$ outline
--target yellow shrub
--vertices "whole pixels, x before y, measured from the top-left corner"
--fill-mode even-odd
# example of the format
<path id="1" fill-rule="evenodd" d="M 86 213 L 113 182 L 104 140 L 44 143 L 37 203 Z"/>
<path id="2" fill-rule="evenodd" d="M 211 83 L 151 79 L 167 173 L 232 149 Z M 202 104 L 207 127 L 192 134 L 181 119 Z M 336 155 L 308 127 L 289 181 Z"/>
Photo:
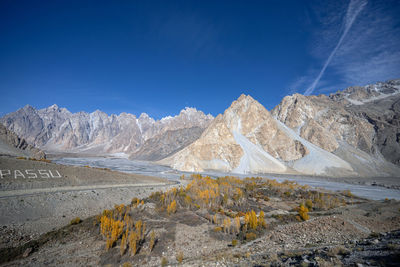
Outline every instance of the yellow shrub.
<path id="1" fill-rule="evenodd" d="M 307 208 L 302 204 L 301 204 L 298 209 L 299 217 L 304 221 L 308 220 L 309 218 L 308 212 L 309 212 L 308 208 Z"/>
<path id="2" fill-rule="evenodd" d="M 143 222 L 142 234 L 141 235 L 141 240 L 144 240 L 145 238 L 146 224 L 147 223 Z"/>
<path id="3" fill-rule="evenodd" d="M 223 222 L 223 226 L 224 230 L 225 233 L 229 233 L 230 228 L 231 224 L 231 220 L 229 218 L 225 218 Z"/>
<path id="4" fill-rule="evenodd" d="M 251 211 L 246 213 L 245 218 L 245 224 L 250 225 L 248 226 L 252 229 L 256 229 L 258 224 L 258 222 L 256 214 L 253 210 Z"/>
<path id="5" fill-rule="evenodd" d="M 256 239 L 256 234 L 251 232 L 252 233 L 246 233 L 245 237 L 248 241 Z"/>
<path id="6" fill-rule="evenodd" d="M 131 202 L 131 205 L 136 208 L 140 203 L 140 199 L 139 199 L 135 197 L 134 197 Z"/>
<path id="7" fill-rule="evenodd" d="M 175 213 L 177 209 L 176 206 L 176 200 L 174 200 L 168 205 L 167 210 L 168 215 L 172 214 L 170 213 Z"/>
<path id="8" fill-rule="evenodd" d="M 166 257 L 162 257 L 161 262 L 161 266 L 164 267 L 168 265 L 168 261 Z"/>
<path id="9" fill-rule="evenodd" d="M 233 239 L 232 242 L 232 246 L 235 246 L 233 247 L 237 246 L 238 242 L 238 240 L 237 239 Z"/>
<path id="10" fill-rule="evenodd" d="M 222 227 L 218 227 L 220 226 L 214 228 L 215 233 L 216 232 L 221 232 L 222 231 Z"/>
<path id="11" fill-rule="evenodd" d="M 75 225 L 80 223 L 81 222 L 83 221 L 78 217 L 75 218 L 70 221 L 70 225 Z"/>
<path id="12" fill-rule="evenodd" d="M 121 257 L 125 252 L 127 247 L 127 236 L 125 232 L 122 236 L 120 247 L 120 253 Z"/>
<path id="13" fill-rule="evenodd" d="M 115 209 L 118 213 L 119 214 L 121 215 L 124 214 L 125 210 L 125 205 L 123 204 L 119 204 L 121 205 L 115 205 Z"/>
<path id="14" fill-rule="evenodd" d="M 214 224 L 218 224 L 217 214 L 214 214 L 213 218 L 213 222 Z"/>
<path id="15" fill-rule="evenodd" d="M 350 190 L 345 190 L 341 193 L 344 195 L 348 197 L 353 197 L 353 195 Z"/>
<path id="16" fill-rule="evenodd" d="M 261 227 L 266 228 L 265 216 L 264 212 L 261 210 L 258 218 L 258 225 L 263 226 Z"/>
<path id="17" fill-rule="evenodd" d="M 156 240 L 156 236 L 154 230 L 153 230 L 150 235 L 150 239 L 149 246 L 150 251 L 152 251 L 155 245 Z"/>
<path id="18" fill-rule="evenodd" d="M 190 196 L 186 195 L 184 201 L 186 206 L 190 207 L 192 203 L 192 200 Z"/>
<path id="19" fill-rule="evenodd" d="M 234 219 L 234 225 L 235 233 L 237 233 L 237 235 L 240 231 L 240 225 L 241 227 L 240 221 L 240 217 L 238 216 L 237 215 Z"/>
<path id="20" fill-rule="evenodd" d="M 176 260 L 179 261 L 177 262 L 181 264 L 183 262 L 184 256 L 183 252 L 182 251 L 178 252 L 178 254 L 176 256 Z"/>
<path id="21" fill-rule="evenodd" d="M 108 241 L 107 244 L 108 244 L 107 249 L 112 247 L 115 242 L 121 235 L 123 231 L 123 222 L 121 221 L 115 221 L 115 219 L 112 223 L 112 225 L 111 238 L 106 241 Z"/>
<path id="22" fill-rule="evenodd" d="M 137 246 L 139 241 L 139 237 L 138 237 L 136 232 L 132 230 L 130 231 L 129 240 L 129 244 L 131 256 L 134 256 L 137 252 Z"/>
<path id="23" fill-rule="evenodd" d="M 311 199 L 307 199 L 309 200 L 306 200 L 305 205 L 309 210 L 312 210 L 313 204 Z"/>
<path id="24" fill-rule="evenodd" d="M 243 193 L 241 189 L 237 187 L 235 189 L 236 191 L 233 197 L 234 200 L 237 201 L 242 198 L 243 198 Z"/>
<path id="25" fill-rule="evenodd" d="M 100 227 L 101 233 L 105 238 L 106 236 L 106 248 L 107 250 L 113 246 L 115 242 L 121 235 L 123 231 L 124 222 L 117 220 L 115 220 L 111 217 L 106 216 L 108 215 L 103 215 L 100 220 Z"/>

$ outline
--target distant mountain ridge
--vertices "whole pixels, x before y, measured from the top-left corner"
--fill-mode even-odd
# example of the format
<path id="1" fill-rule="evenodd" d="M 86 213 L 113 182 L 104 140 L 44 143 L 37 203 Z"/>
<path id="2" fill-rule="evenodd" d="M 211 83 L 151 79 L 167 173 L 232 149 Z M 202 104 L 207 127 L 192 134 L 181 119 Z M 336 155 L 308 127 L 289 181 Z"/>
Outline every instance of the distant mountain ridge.
<path id="1" fill-rule="evenodd" d="M 101 111 L 97 110 L 91 113 L 82 112 L 72 113 L 64 108 L 60 108 L 56 105 L 38 110 L 28 105 L 23 108 L 4 116 L 0 120 L 5 126 L 27 140 L 27 142 L 47 151 L 54 151 L 71 152 L 95 154 L 125 153 L 131 155 L 140 150 L 141 146 L 147 141 L 168 131 L 185 131 L 185 135 L 190 135 L 190 129 L 194 129 L 192 138 L 197 139 L 199 135 L 199 129 L 204 130 L 213 119 L 213 115 L 206 115 L 201 111 L 199 111 L 194 108 L 185 108 L 177 115 L 173 117 L 170 116 L 157 121 L 143 113 L 137 118 L 134 114 L 124 113 L 117 115 L 108 115 Z M 172 151 L 177 151 L 181 145 L 179 142 L 173 142 Z"/>

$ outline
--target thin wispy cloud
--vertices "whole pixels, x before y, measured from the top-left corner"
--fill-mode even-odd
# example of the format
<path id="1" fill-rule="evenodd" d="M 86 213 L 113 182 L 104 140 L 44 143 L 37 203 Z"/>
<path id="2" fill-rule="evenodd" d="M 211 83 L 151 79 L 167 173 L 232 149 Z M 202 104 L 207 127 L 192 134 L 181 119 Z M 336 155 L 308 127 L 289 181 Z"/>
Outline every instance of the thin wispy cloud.
<path id="1" fill-rule="evenodd" d="M 321 5 L 311 11 L 320 26 L 313 29 L 314 39 L 309 42 L 313 44 L 309 53 L 322 65 L 319 69 L 314 61 L 300 78 L 295 79 L 292 85 L 298 85 L 290 89 L 307 95 L 320 92 L 335 91 L 353 85 L 362 85 L 400 77 L 400 19 L 396 13 L 399 3 L 395 1 L 352 0 L 346 2 L 338 1 L 326 6 Z M 301 85 L 298 81 L 302 81 Z"/>
<path id="2" fill-rule="evenodd" d="M 377 81 L 391 79 L 400 77 L 400 22 L 398 16 L 391 16 L 389 7 L 378 4 L 374 6 L 371 5 L 365 15 L 359 18 L 359 21 L 354 26 L 351 33 L 337 52 L 337 57 L 333 60 L 331 65 L 344 81 L 350 84 L 360 84 L 372 83 Z"/>
<path id="3" fill-rule="evenodd" d="M 363 8 L 366 6 L 367 2 L 363 0 L 351 0 L 348 6 L 346 15 L 345 15 L 343 23 L 343 32 L 339 40 L 327 59 L 317 77 L 313 82 L 307 89 L 304 94 L 307 95 L 312 94 L 315 89 L 321 78 L 325 72 L 327 67 L 331 62 L 337 51 L 341 45 L 348 32 L 352 26 L 357 17 Z"/>

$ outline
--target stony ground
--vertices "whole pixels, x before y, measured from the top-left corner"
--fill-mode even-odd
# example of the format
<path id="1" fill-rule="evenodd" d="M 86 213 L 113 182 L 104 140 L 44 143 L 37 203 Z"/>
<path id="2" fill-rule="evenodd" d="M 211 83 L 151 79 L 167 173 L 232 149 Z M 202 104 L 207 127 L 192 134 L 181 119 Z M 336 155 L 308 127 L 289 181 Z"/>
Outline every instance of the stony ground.
<path id="1" fill-rule="evenodd" d="M 40 235 L 67 225 L 73 218 L 78 217 L 84 219 L 95 215 L 106 209 L 112 208 L 116 204 L 129 203 L 133 197 L 144 198 L 154 191 L 167 188 L 174 185 L 163 179 L 141 175 L 129 174 L 94 168 L 66 166 L 45 162 L 14 158 L 3 156 L 0 159 L 0 170 L 11 170 L 11 174 L 15 170 L 20 170 L 26 176 L 16 178 L 11 175 L 5 175 L 0 180 L 0 248 L 17 246 L 38 238 Z M 54 174 L 59 171 L 61 178 L 29 178 L 24 170 L 31 170 L 39 176 L 38 170 L 46 170 L 46 174 L 50 170 Z"/>
<path id="2" fill-rule="evenodd" d="M 104 237 L 100 234 L 98 217 L 91 217 L 76 225 L 69 225 L 41 236 L 30 241 L 20 242 L 15 246 L 0 250 L 3 266 L 27 265 L 32 266 L 120 266 L 128 262 L 135 266 L 160 266 L 162 259 L 165 265 L 180 266 L 297 266 L 328 266 L 347 265 L 398 266 L 400 249 L 400 202 L 392 200 L 382 201 L 374 201 L 352 198 L 348 205 L 325 210 L 311 211 L 309 220 L 300 222 L 295 219 L 296 213 L 293 209 L 298 204 L 293 196 L 283 197 L 275 196 L 265 200 L 248 199 L 245 205 L 249 207 L 258 207 L 266 211 L 265 216 L 267 227 L 254 241 L 240 240 L 236 246 L 232 246 L 232 239 L 237 236 L 221 231 L 215 231 L 216 225 L 210 222 L 207 209 L 178 209 L 176 213 L 168 215 L 165 211 L 158 209 L 156 201 L 146 198 L 144 204 L 137 207 L 130 206 L 136 220 L 144 220 L 147 224 L 147 237 L 153 229 L 157 234 L 157 241 L 154 249 L 150 252 L 148 237 L 143 243 L 135 256 L 127 254 L 120 256 L 120 244 L 106 251 Z M 182 264 L 178 262 L 178 254 L 183 256 Z"/>
<path id="3" fill-rule="evenodd" d="M 308 189 L 288 189 L 296 186 L 288 183 L 283 191 L 279 184 L 274 187 L 256 187 L 248 192 L 238 205 L 234 201 L 221 211 L 199 208 L 186 208 L 180 204 L 176 213 L 169 214 L 159 206 L 159 200 L 147 197 L 153 192 L 164 191 L 181 185 L 165 184 L 164 180 L 147 176 L 125 174 L 102 169 L 56 165 L 51 163 L 4 157 L 0 157 L 0 169 L 59 170 L 62 179 L 38 178 L 34 179 L 9 177 L 0 178 L 0 266 L 7 266 L 57 266 L 120 266 L 127 262 L 137 266 L 160 266 L 162 260 L 165 265 L 200 266 L 288 266 L 292 265 L 311 266 L 363 265 L 382 266 L 398 266 L 400 249 L 400 202 L 395 200 L 371 201 L 344 194 L 323 192 L 329 201 L 337 197 L 348 204 L 324 209 L 315 209 L 309 212 L 309 220 L 298 222 L 296 208 L 308 193 Z M 135 220 L 143 220 L 147 225 L 146 237 L 134 257 L 128 254 L 120 255 L 120 240 L 109 250 L 105 250 L 106 242 L 100 231 L 99 215 L 105 209 L 111 209 L 121 202 L 129 206 Z M 217 225 L 210 220 L 210 214 L 215 214 L 220 221 L 230 213 L 252 210 L 265 211 L 266 229 L 258 231 L 256 240 L 247 240 L 234 233 L 217 230 Z M 150 251 L 149 235 L 151 231 L 155 231 L 157 239 L 154 249 Z M 144 204 L 137 206 L 130 204 L 133 197 L 144 199 Z M 75 225 L 69 222 L 77 216 L 83 221 Z M 233 239 L 238 239 L 238 245 L 232 246 Z M 179 181 L 186 186 L 191 180 Z M 182 256 L 182 263 L 177 260 Z"/>

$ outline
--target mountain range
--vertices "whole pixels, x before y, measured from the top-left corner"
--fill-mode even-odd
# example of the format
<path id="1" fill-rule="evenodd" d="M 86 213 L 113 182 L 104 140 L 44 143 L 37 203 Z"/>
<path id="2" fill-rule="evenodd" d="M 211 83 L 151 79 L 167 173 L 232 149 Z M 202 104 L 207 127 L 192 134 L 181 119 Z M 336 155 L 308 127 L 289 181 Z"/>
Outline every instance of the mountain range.
<path id="1" fill-rule="evenodd" d="M 27 106 L 1 118 L 0 122 L 30 143 L 46 151 L 56 151 L 95 154 L 126 153 L 131 159 L 152 160 L 181 171 L 200 172 L 210 170 L 238 173 L 298 173 L 315 175 L 344 176 L 371 176 L 400 175 L 400 79 L 363 86 L 354 86 L 330 95 L 306 96 L 299 94 L 287 96 L 270 112 L 249 95 L 242 95 L 227 108 L 224 113 L 215 118 L 193 108 L 185 108 L 178 116 L 164 118 L 156 121 L 143 112 L 138 118 L 134 115 L 125 113 L 109 116 L 102 111 L 72 113 L 55 105 L 40 110 Z"/>
<path id="2" fill-rule="evenodd" d="M 351 87 L 330 95 L 308 96 L 297 94 L 287 96 L 270 112 L 250 96 L 242 95 L 222 114 L 218 115 L 197 141 L 182 150 L 160 162 L 179 170 L 194 172 L 213 170 L 237 173 L 298 173 L 315 175 L 346 176 L 380 176 L 391 175 L 398 176 L 400 172 L 400 79 L 361 87 Z"/>
<path id="3" fill-rule="evenodd" d="M 173 117 L 169 116 L 157 121 L 150 117 L 146 113 L 142 113 L 138 118 L 134 114 L 124 113 L 117 115 L 110 115 L 98 110 L 91 113 L 82 112 L 72 113 L 55 105 L 38 110 L 28 105 L 3 117 L 0 121 L 10 130 L 27 140 L 27 142 L 46 151 L 53 152 L 63 152 L 98 155 L 103 154 L 124 153 L 132 158 L 159 159 L 179 150 L 198 138 L 203 131 L 213 119 L 213 117 L 193 108 L 185 108 L 177 115 Z M 155 152 L 158 155 L 147 154 L 147 149 L 143 150 L 151 144 L 160 142 L 152 140 L 166 140 L 170 143 L 170 148 L 166 150 L 164 146 Z M 172 135 L 180 137 L 173 140 L 167 138 Z"/>

